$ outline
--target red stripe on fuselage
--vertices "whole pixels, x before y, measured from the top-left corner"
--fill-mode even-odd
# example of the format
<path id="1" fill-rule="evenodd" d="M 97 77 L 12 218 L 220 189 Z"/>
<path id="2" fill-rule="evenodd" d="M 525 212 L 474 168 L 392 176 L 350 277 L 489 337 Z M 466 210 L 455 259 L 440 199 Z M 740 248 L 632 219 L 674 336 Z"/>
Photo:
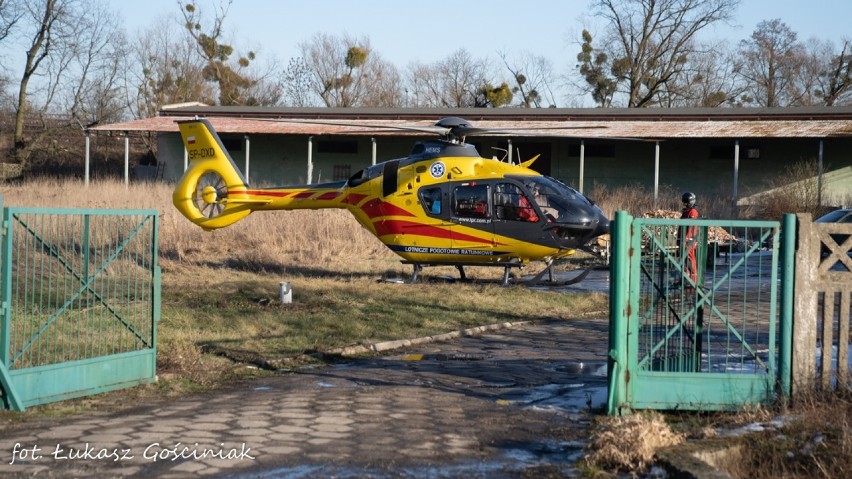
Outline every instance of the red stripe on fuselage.
<path id="1" fill-rule="evenodd" d="M 233 191 L 230 193 L 237 194 L 245 194 L 257 196 L 287 197 L 293 193 L 289 192 L 285 192 L 269 190 L 246 190 L 244 191 Z"/>
<path id="2" fill-rule="evenodd" d="M 495 244 L 491 239 L 478 237 L 470 235 L 452 231 L 448 228 L 422 224 L 410 221 L 388 220 L 373 222 L 378 236 L 397 234 L 408 234 L 464 241 L 486 245 L 490 245 Z"/>
<path id="3" fill-rule="evenodd" d="M 367 195 L 359 194 L 348 194 L 342 201 L 342 203 L 354 205 L 356 205 L 362 201 L 363 199 L 367 197 Z"/>
<path id="4" fill-rule="evenodd" d="M 321 195 L 317 198 L 315 199 L 320 200 L 332 200 L 338 197 L 340 193 L 336 192 L 332 191 L 333 192 L 327 192 Z"/>
<path id="5" fill-rule="evenodd" d="M 396 206 L 388 202 L 383 202 L 374 198 L 361 206 L 362 211 L 371 219 L 374 219 L 378 217 L 389 216 L 407 216 L 411 217 L 415 215 L 404 209 Z"/>

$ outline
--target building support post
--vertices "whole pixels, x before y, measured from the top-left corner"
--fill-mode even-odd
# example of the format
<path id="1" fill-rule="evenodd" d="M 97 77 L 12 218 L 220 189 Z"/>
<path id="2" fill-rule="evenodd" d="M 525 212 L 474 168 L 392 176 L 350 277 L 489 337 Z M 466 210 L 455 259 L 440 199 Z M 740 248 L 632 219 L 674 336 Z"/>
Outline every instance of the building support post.
<path id="1" fill-rule="evenodd" d="M 655 151 L 654 174 L 654 209 L 657 209 L 658 198 L 659 192 L 659 171 L 660 149 L 660 145 L 659 141 L 655 141 Z"/>
<path id="2" fill-rule="evenodd" d="M 84 183 L 87 187 L 89 183 L 90 167 L 90 132 L 87 128 L 85 131 L 85 155 L 84 178 Z"/>
<path id="3" fill-rule="evenodd" d="M 371 140 L 372 151 L 371 162 L 372 165 L 376 165 L 377 159 L 377 143 L 375 137 L 372 137 Z"/>
<path id="4" fill-rule="evenodd" d="M 247 183 L 251 184 L 250 177 L 250 139 L 249 135 L 244 135 L 245 147 L 245 178 Z"/>
<path id="5" fill-rule="evenodd" d="M 584 195 L 584 175 L 585 153 L 585 147 L 584 140 L 580 139 L 580 152 L 579 175 L 579 180 L 578 184 L 580 193 Z"/>
<path id="6" fill-rule="evenodd" d="M 313 136 L 308 136 L 308 143 L 307 166 L 307 180 L 306 184 L 311 184 L 312 180 L 313 165 L 312 158 L 312 142 Z"/>
<path id="7" fill-rule="evenodd" d="M 124 131 L 124 182 L 126 186 L 129 186 L 129 137 L 128 132 Z"/>
<path id="8" fill-rule="evenodd" d="M 739 169 L 740 147 L 739 140 L 736 140 L 734 147 L 734 166 L 733 177 L 732 200 L 732 209 L 735 218 L 738 217 L 738 210 L 737 206 L 738 198 L 738 179 Z"/>
<path id="9" fill-rule="evenodd" d="M 823 161 L 824 143 L 822 139 L 819 141 L 818 164 L 817 187 L 817 205 L 822 207 L 822 187 L 823 165 Z"/>

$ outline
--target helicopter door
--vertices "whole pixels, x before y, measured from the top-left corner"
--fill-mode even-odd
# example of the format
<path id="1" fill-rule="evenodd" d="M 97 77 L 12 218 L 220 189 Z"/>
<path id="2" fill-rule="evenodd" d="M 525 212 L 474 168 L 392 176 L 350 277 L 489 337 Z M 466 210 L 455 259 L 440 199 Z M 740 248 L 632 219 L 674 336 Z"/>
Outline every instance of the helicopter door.
<path id="1" fill-rule="evenodd" d="M 492 186 L 485 182 L 466 182 L 453 185 L 451 193 L 452 202 L 450 214 L 452 223 L 451 230 L 451 241 L 453 249 L 472 250 L 491 250 L 494 245 L 494 224 L 492 218 L 491 192 Z"/>
<path id="2" fill-rule="evenodd" d="M 532 204 L 534 203 L 523 189 L 518 184 L 507 182 L 497 182 L 494 186 L 493 204 L 494 208 L 494 228 L 498 241 L 504 244 L 543 243 L 546 239 L 542 225 L 541 212 Z"/>

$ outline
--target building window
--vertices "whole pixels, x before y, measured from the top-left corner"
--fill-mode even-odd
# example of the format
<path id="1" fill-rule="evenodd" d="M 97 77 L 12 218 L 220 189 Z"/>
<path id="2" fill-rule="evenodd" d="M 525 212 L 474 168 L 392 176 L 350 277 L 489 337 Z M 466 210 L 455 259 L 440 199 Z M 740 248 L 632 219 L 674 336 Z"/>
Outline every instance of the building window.
<path id="1" fill-rule="evenodd" d="M 734 144 L 729 144 L 727 145 L 721 145 L 711 146 L 709 152 L 709 159 L 734 159 Z"/>
<path id="2" fill-rule="evenodd" d="M 325 141 L 319 141 L 317 144 L 317 149 L 318 153 L 343 154 L 358 154 L 358 141 Z"/>
<path id="3" fill-rule="evenodd" d="M 351 165 L 345 164 L 347 165 L 333 165 L 333 176 L 332 181 L 336 181 L 345 180 L 349 179 L 351 175 Z"/>
<path id="4" fill-rule="evenodd" d="M 710 147 L 709 159 L 720 159 L 733 160 L 735 155 L 735 145 L 734 143 L 726 145 L 716 145 Z M 761 158 L 761 150 L 759 146 L 740 145 L 740 158 L 757 159 Z"/>
<path id="5" fill-rule="evenodd" d="M 243 144 L 244 140 L 240 139 L 231 139 L 223 138 L 222 143 L 226 150 L 230 152 L 237 152 L 243 150 Z"/>
<path id="6" fill-rule="evenodd" d="M 615 157 L 615 146 L 608 144 L 585 144 L 584 149 L 584 157 L 613 158 Z M 580 157 L 580 144 L 569 144 L 569 156 L 574 157 Z"/>

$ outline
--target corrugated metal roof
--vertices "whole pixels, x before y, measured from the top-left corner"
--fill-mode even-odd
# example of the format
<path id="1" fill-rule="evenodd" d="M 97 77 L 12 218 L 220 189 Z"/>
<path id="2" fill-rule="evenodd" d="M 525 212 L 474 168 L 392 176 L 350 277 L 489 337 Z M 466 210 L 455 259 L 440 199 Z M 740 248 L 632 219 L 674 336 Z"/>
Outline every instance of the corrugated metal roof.
<path id="1" fill-rule="evenodd" d="M 460 116 L 469 120 L 477 127 L 489 129 L 525 128 L 519 131 L 493 133 L 488 136 L 523 136 L 550 137 L 656 139 L 693 138 L 809 138 L 852 137 L 852 107 L 773 109 L 483 109 L 318 109 L 223 107 L 185 107 L 173 110 L 164 110 L 159 117 L 95 126 L 90 130 L 108 132 L 178 132 L 176 120 L 189 119 L 202 112 L 218 132 L 234 134 L 347 135 L 366 136 L 397 136 L 404 135 L 433 136 L 428 133 L 407 131 L 391 127 L 430 126 L 444 116 Z M 320 121 L 324 123 L 299 123 L 300 120 Z M 372 128 L 376 125 L 383 125 L 391 128 Z M 283 117 L 285 121 L 276 121 L 275 117 Z M 505 110 L 507 114 L 495 114 Z M 519 116 L 518 110 L 525 112 Z"/>

